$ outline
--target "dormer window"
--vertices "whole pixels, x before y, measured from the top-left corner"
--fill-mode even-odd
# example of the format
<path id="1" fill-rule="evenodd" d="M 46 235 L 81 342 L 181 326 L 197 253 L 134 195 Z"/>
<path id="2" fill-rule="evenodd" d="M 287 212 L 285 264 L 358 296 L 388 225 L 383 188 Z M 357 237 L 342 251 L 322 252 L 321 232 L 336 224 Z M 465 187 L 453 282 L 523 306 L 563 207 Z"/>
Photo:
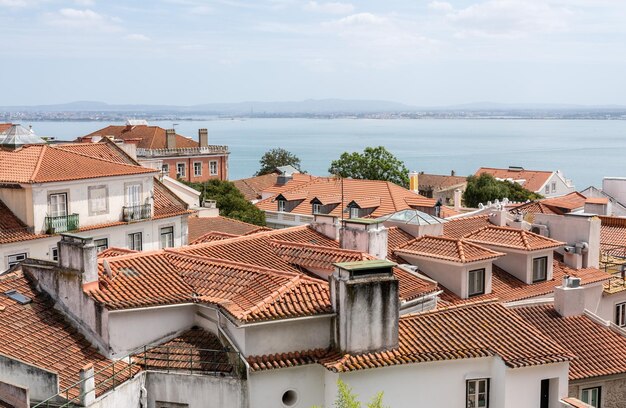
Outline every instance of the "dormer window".
<path id="1" fill-rule="evenodd" d="M 286 201 L 284 200 L 278 200 L 277 202 L 278 207 L 278 211 L 281 212 L 285 212 L 286 206 Z"/>
<path id="2" fill-rule="evenodd" d="M 468 297 L 484 294 L 485 290 L 485 268 L 481 269 L 471 270 L 468 273 Z"/>
<path id="3" fill-rule="evenodd" d="M 322 214 L 322 205 L 320 204 L 313 204 L 312 206 L 312 210 L 313 214 Z"/>
<path id="4" fill-rule="evenodd" d="M 533 265 L 533 283 L 547 280 L 547 257 L 537 257 L 539 258 L 534 258 L 532 263 Z"/>
<path id="5" fill-rule="evenodd" d="M 359 218 L 360 214 L 359 208 L 357 207 L 351 207 L 349 208 L 350 212 L 350 218 Z"/>

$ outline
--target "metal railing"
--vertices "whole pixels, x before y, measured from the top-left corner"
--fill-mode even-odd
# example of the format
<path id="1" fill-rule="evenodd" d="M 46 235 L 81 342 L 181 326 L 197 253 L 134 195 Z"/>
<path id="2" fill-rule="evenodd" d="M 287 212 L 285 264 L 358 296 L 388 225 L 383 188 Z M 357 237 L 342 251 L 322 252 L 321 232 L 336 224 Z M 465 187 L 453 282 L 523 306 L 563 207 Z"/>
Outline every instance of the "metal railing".
<path id="1" fill-rule="evenodd" d="M 45 216 L 45 228 L 47 234 L 55 234 L 65 232 L 74 231 L 79 229 L 79 214 L 70 214 L 63 216 Z"/>
<path id="2" fill-rule="evenodd" d="M 210 145 L 205 147 L 174 148 L 151 149 L 141 148 L 136 148 L 136 153 L 138 157 L 151 157 L 174 156 L 194 155 L 209 154 L 225 154 L 229 153 L 228 146 L 224 145 Z"/>
<path id="3" fill-rule="evenodd" d="M 143 205 L 125 206 L 123 208 L 123 221 L 127 222 L 141 220 L 151 218 L 151 204 L 141 204 Z"/>
<path id="4" fill-rule="evenodd" d="M 142 371 L 154 371 L 172 373 L 205 375 L 221 377 L 236 377 L 243 378 L 245 374 L 245 367 L 242 362 L 240 353 L 228 350 L 199 349 L 194 347 L 178 346 L 161 346 L 151 347 L 145 346 L 119 360 L 118 360 L 86 377 L 56 394 L 36 404 L 31 408 L 70 408 L 83 406 L 85 399 L 96 398 L 109 391 L 115 389 Z"/>

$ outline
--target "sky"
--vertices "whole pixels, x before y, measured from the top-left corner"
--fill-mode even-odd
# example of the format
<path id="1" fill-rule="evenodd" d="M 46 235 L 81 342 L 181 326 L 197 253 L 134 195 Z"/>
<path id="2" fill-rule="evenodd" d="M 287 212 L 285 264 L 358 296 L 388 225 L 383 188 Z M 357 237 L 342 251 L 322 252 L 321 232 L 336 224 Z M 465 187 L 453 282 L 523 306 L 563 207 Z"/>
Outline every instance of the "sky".
<path id="1" fill-rule="evenodd" d="M 485 101 L 504 103 L 566 103 L 592 105 L 626 104 L 626 2 L 622 0 L 368 0 L 347 2 L 296 0 L 173 0 L 132 1 L 104 0 L 0 0 L 0 45 L 5 59 L 0 66 L 0 106 L 52 104 L 83 100 L 113 103 L 190 105 L 215 102 L 276 101 L 334 98 L 396 101 L 416 106 L 441 106 Z"/>

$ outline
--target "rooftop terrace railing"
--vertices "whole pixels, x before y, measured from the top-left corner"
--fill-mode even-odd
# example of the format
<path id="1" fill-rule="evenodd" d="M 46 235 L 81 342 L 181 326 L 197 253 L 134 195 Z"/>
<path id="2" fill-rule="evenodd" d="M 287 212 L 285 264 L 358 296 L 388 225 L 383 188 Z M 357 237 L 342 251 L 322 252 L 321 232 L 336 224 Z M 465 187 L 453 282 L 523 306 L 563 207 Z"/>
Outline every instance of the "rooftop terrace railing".
<path id="1" fill-rule="evenodd" d="M 46 233 L 51 234 L 58 234 L 58 233 L 74 231 L 79 229 L 79 214 L 68 214 L 70 215 L 58 216 L 45 216 L 45 225 Z"/>
<path id="2" fill-rule="evenodd" d="M 128 206 L 124 206 L 122 210 L 122 215 L 123 221 L 127 222 L 134 221 L 142 220 L 151 218 L 152 214 L 151 211 L 151 204 L 139 204 L 141 205 Z"/>
<path id="3" fill-rule="evenodd" d="M 228 146 L 222 145 L 210 145 L 205 147 L 179 148 L 167 148 L 155 149 L 137 148 L 136 153 L 138 157 L 143 157 L 148 158 L 152 157 L 175 156 L 185 156 L 209 154 L 229 154 Z"/>
<path id="4" fill-rule="evenodd" d="M 36 404 L 31 408 L 65 408 L 85 406 L 85 401 L 91 397 L 92 400 L 111 390 L 115 389 L 142 371 L 150 371 L 183 374 L 190 374 L 221 377 L 237 377 L 242 378 L 245 374 L 245 367 L 241 359 L 240 353 L 226 349 L 220 350 L 206 349 L 184 346 L 159 346 L 151 347 L 146 346 L 87 376 L 71 386 L 48 398 Z"/>

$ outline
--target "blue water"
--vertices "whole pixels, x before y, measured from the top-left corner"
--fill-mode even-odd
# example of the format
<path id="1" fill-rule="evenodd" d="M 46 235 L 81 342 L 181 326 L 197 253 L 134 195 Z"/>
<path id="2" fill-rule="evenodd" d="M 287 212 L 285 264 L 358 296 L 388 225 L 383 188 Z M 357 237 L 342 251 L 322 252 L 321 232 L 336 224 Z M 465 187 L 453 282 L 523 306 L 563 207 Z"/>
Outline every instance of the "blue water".
<path id="1" fill-rule="evenodd" d="M 231 153 L 229 165 L 231 180 L 250 176 L 257 170 L 259 159 L 266 150 L 275 147 L 283 147 L 301 158 L 303 169 L 313 174 L 326 175 L 330 162 L 338 157 L 342 152 L 360 150 L 367 146 L 383 145 L 405 162 L 409 169 L 430 173 L 449 174 L 452 169 L 459 175 L 473 174 L 479 166 L 506 167 L 513 165 L 531 169 L 550 170 L 560 169 L 580 190 L 590 185 L 600 186 L 603 176 L 626 176 L 626 165 L 622 162 L 626 156 L 626 121 L 596 120 L 501 120 L 443 119 L 421 120 L 318 119 L 249 119 L 239 120 L 178 121 L 177 132 L 197 139 L 197 128 L 209 128 L 210 143 L 229 145 Z M 101 122 L 32 122 L 36 134 L 67 140 L 92 132 L 108 124 Z M 150 123 L 166 128 L 172 127 L 172 121 L 153 121 Z"/>

